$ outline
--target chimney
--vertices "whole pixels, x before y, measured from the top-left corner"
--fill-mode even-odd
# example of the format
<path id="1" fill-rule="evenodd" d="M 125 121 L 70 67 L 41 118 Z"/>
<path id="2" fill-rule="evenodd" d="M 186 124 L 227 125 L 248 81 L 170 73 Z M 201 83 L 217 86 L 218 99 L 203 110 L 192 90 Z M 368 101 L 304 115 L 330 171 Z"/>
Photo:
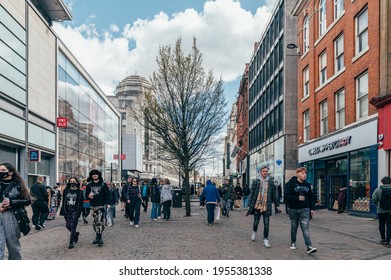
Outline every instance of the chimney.
<path id="1" fill-rule="evenodd" d="M 255 42 L 254 45 L 254 52 L 253 50 L 254 54 L 255 54 L 259 46 L 259 42 Z"/>

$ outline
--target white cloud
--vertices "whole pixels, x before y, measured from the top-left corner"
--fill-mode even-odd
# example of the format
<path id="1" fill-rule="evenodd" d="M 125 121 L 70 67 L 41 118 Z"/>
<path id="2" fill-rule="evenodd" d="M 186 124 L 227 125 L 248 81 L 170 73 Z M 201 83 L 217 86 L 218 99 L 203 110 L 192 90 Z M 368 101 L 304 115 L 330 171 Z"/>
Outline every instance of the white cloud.
<path id="1" fill-rule="evenodd" d="M 55 24 L 54 28 L 60 37 L 74 54 L 106 94 L 113 94 L 117 83 L 127 75 L 136 72 L 140 75 L 148 78 L 156 68 L 155 60 L 160 45 L 173 45 L 178 37 L 182 37 L 184 48 L 189 49 L 192 43 L 192 38 L 196 36 L 198 46 L 204 57 L 204 67 L 208 70 L 212 68 L 216 77 L 221 75 L 224 81 L 233 81 L 242 75 L 245 63 L 249 61 L 252 55 L 254 41 L 258 40 L 265 24 L 270 14 L 270 7 L 265 6 L 258 8 L 255 15 L 243 9 L 238 1 L 232 0 L 205 1 L 203 11 L 199 13 L 193 9 L 189 9 L 170 15 L 161 12 L 149 20 L 140 19 L 123 27 L 122 33 L 118 36 L 112 34 L 118 32 L 119 26 L 112 24 L 107 31 L 99 32 L 93 23 L 84 24 L 78 27 Z M 88 22 L 96 16 L 90 15 Z"/>

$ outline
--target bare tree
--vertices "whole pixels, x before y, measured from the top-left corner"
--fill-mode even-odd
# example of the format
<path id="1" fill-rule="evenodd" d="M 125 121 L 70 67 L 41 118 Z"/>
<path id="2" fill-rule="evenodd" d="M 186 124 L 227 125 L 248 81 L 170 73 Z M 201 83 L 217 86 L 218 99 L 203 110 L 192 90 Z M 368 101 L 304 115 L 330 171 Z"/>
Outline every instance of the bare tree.
<path id="1" fill-rule="evenodd" d="M 202 55 L 197 47 L 195 37 L 189 54 L 185 56 L 182 46 L 182 39 L 177 39 L 174 50 L 169 46 L 161 46 L 156 60 L 158 68 L 151 77 L 151 83 L 155 94 L 146 96 L 144 111 L 144 117 L 149 128 L 157 134 L 156 140 L 166 155 L 165 159 L 177 163 L 184 177 L 184 185 L 186 189 L 186 217 L 190 215 L 189 177 L 195 166 L 200 165 L 208 158 L 212 157 L 215 152 L 215 146 L 221 141 L 216 136 L 222 129 L 226 120 L 226 102 L 223 92 L 222 79 L 215 79 L 212 71 L 206 72 L 202 65 Z"/>

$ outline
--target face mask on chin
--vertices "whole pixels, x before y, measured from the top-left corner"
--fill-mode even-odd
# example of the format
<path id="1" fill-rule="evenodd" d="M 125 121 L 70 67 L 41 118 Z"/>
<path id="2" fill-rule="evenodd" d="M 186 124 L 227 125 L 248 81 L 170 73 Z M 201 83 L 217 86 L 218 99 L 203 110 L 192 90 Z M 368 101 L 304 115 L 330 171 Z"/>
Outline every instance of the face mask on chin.
<path id="1" fill-rule="evenodd" d="M 1 181 L 6 177 L 7 177 L 9 172 L 5 171 L 7 172 L 0 172 L 0 181 Z"/>

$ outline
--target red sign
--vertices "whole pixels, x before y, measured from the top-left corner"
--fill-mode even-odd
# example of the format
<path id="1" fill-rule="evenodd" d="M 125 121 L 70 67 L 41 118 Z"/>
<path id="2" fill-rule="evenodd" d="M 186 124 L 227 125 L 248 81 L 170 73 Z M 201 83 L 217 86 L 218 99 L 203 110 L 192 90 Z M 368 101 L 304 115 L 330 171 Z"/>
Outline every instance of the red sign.
<path id="1" fill-rule="evenodd" d="M 121 154 L 120 157 L 121 160 L 126 160 L 126 155 L 125 154 Z M 118 160 L 119 158 L 118 154 L 114 154 L 113 157 L 114 160 Z"/>
<path id="2" fill-rule="evenodd" d="M 68 123 L 68 119 L 65 117 L 57 117 L 57 127 L 62 128 L 67 128 Z"/>

